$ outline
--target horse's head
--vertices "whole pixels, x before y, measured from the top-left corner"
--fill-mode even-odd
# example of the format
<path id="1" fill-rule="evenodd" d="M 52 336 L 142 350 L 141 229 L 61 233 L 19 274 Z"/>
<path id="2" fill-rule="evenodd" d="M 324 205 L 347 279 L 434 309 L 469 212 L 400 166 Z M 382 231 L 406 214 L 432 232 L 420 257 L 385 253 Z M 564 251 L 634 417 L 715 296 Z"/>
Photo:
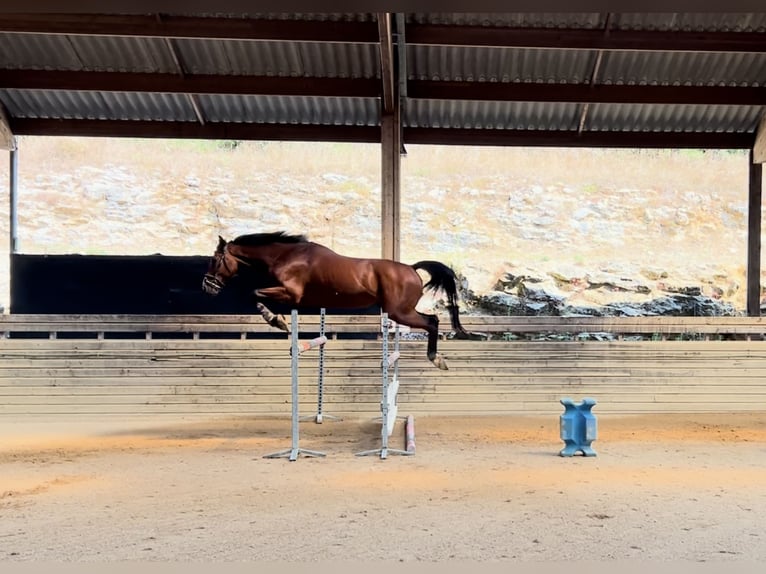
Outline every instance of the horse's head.
<path id="1" fill-rule="evenodd" d="M 205 292 L 212 295 L 217 295 L 229 280 L 238 274 L 240 265 L 246 263 L 231 253 L 229 249 L 228 244 L 223 238 L 219 236 L 219 242 L 215 252 L 209 263 L 208 269 L 202 281 L 202 287 Z"/>

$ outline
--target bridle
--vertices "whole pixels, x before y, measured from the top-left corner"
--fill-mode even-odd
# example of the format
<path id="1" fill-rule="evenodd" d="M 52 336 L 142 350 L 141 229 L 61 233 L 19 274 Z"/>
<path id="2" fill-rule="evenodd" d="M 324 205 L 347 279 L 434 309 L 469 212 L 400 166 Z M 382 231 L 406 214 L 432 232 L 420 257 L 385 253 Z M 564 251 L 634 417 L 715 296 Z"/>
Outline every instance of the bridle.
<path id="1" fill-rule="evenodd" d="M 229 249 L 228 244 L 226 244 L 223 249 L 220 255 L 222 262 L 221 262 L 227 272 L 232 273 L 231 269 L 227 263 L 227 256 L 232 258 L 240 264 L 247 266 L 252 266 L 252 263 L 246 259 L 240 256 L 233 254 Z"/>
<path id="2" fill-rule="evenodd" d="M 247 266 L 252 266 L 252 263 L 245 259 L 231 253 L 228 249 L 228 244 L 226 244 L 220 254 L 215 255 L 218 260 L 216 267 L 217 270 L 221 265 L 232 278 L 236 273 L 232 270 L 227 261 L 228 256 L 232 258 L 240 264 Z M 224 287 L 224 283 L 215 274 L 206 273 L 203 279 L 203 287 L 210 287 L 217 291 Z"/>

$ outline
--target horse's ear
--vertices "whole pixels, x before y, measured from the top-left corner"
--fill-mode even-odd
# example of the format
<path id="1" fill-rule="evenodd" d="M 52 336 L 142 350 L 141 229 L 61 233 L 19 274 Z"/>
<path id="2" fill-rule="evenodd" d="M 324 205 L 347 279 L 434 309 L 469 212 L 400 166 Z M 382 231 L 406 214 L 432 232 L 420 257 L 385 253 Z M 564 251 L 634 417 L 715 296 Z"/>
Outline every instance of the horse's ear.
<path id="1" fill-rule="evenodd" d="M 222 251 L 225 246 L 227 242 L 219 235 L 218 237 L 219 239 L 218 247 L 217 248 L 218 251 Z"/>

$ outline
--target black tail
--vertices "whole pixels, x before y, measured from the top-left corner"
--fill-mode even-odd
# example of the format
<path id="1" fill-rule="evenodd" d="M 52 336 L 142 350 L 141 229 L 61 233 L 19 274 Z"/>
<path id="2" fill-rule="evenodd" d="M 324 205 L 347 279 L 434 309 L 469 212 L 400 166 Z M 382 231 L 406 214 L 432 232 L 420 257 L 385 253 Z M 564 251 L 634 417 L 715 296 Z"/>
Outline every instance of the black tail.
<path id="1" fill-rule="evenodd" d="M 458 313 L 458 303 L 457 280 L 455 273 L 451 268 L 442 263 L 435 261 L 421 261 L 411 265 L 415 269 L 422 269 L 429 273 L 430 277 L 429 281 L 424 285 L 424 290 L 434 292 L 440 289 L 444 291 L 447 297 L 448 305 L 452 327 L 460 334 L 466 334 L 465 330 L 460 323 Z"/>

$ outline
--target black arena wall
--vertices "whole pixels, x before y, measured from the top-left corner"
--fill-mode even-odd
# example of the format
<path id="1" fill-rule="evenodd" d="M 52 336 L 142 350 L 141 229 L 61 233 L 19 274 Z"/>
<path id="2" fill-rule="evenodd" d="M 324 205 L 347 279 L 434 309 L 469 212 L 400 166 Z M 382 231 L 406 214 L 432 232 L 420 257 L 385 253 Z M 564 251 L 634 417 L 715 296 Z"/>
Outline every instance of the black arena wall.
<path id="1" fill-rule="evenodd" d="M 19 314 L 252 314 L 256 312 L 251 290 L 235 281 L 215 297 L 202 292 L 201 283 L 210 258 L 206 256 L 186 256 L 36 255 L 14 254 L 11 258 L 11 312 Z M 276 312 L 289 313 L 289 308 L 273 303 L 268 306 Z M 301 309 L 301 313 L 318 313 L 318 309 Z M 377 309 L 368 309 L 361 312 L 378 313 Z"/>

